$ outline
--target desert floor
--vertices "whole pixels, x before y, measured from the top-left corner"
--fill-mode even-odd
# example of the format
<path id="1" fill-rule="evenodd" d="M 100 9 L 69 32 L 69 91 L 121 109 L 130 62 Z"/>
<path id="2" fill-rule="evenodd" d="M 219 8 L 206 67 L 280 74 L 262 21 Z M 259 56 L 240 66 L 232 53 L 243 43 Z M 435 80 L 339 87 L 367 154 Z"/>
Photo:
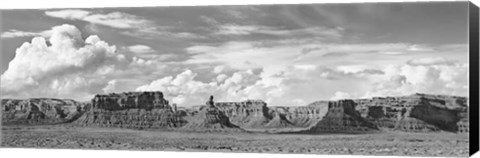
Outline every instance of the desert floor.
<path id="1" fill-rule="evenodd" d="M 134 150 L 153 150 L 176 151 L 198 151 L 221 152 L 245 152 L 268 153 L 291 153 L 314 154 L 333 154 L 340 155 L 344 154 L 365 155 L 404 155 L 427 156 L 468 156 L 468 148 L 469 142 L 467 134 L 442 133 L 412 133 L 390 132 L 375 134 L 361 134 L 357 135 L 341 134 L 328 134 L 314 135 L 292 134 L 241 133 L 202 133 L 171 131 L 139 130 L 111 128 L 89 128 L 54 126 L 19 126 L 15 127 L 2 127 L 1 146 L 15 148 L 54 148 Z"/>

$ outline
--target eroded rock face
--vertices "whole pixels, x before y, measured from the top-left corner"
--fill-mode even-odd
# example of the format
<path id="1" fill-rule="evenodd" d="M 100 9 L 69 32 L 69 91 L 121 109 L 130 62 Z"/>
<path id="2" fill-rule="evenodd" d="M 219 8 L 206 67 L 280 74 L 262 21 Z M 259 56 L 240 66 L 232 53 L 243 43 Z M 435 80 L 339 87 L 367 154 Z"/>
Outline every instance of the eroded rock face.
<path id="1" fill-rule="evenodd" d="M 2 99 L 2 124 L 5 125 L 33 124 L 49 124 L 64 123 L 72 121 L 79 117 L 87 108 L 88 104 L 84 103 L 77 102 L 73 100 L 65 99 L 39 98 L 34 98 L 30 99 Z"/>
<path id="2" fill-rule="evenodd" d="M 210 97 L 209 101 L 207 101 L 206 106 L 202 106 L 198 107 L 198 111 L 192 113 L 186 117 L 187 123 L 182 128 L 183 130 L 200 131 L 242 131 L 239 127 L 231 123 L 229 117 L 225 115 L 224 111 L 220 110 L 217 106 L 213 101 L 213 97 Z"/>
<path id="3" fill-rule="evenodd" d="M 260 100 L 247 100 L 240 102 L 223 102 L 215 103 L 215 105 L 219 110 L 223 111 L 232 123 L 243 128 L 261 128 L 273 118 L 269 114 L 269 110 L 266 103 Z"/>
<path id="4" fill-rule="evenodd" d="M 469 133 L 469 128 L 470 130 L 469 123 L 469 112 L 468 110 L 465 112 L 460 112 L 458 115 L 458 117 L 462 119 L 457 122 L 457 133 Z"/>
<path id="5" fill-rule="evenodd" d="M 173 109 L 168 105 L 168 101 L 163 98 L 162 92 L 131 92 L 127 93 L 102 95 L 96 95 L 92 100 L 93 108 L 75 122 L 81 126 L 90 126 L 111 127 L 134 128 L 138 129 L 151 128 L 173 128 L 181 126 L 186 123 L 178 113 L 174 112 L 175 109 Z"/>
<path id="6" fill-rule="evenodd" d="M 307 132 L 312 133 L 352 133 L 365 132 L 369 131 L 376 130 L 376 127 L 372 124 L 368 122 L 361 117 L 359 112 L 355 110 L 356 103 L 352 100 L 340 100 L 338 101 L 331 101 L 327 102 L 328 110 L 324 117 L 314 125 L 307 130 Z"/>
<path id="7" fill-rule="evenodd" d="M 162 92 L 130 92 L 125 93 L 102 95 L 96 95 L 90 103 L 79 103 L 72 100 L 48 99 L 28 99 L 24 100 L 8 99 L 2 100 L 2 121 L 3 125 L 16 124 L 49 124 L 70 122 L 74 121 L 75 125 L 86 126 L 114 127 L 143 129 L 148 128 L 224 131 L 246 129 L 274 130 L 281 129 L 300 129 L 305 132 L 316 133 L 343 132 L 363 132 L 375 130 L 393 130 L 409 132 L 423 132 L 444 131 L 464 133 L 469 132 L 468 111 L 468 99 L 464 97 L 418 94 L 399 97 L 377 97 L 370 99 L 365 99 L 330 101 L 317 101 L 305 106 L 269 106 L 261 100 L 248 100 L 240 102 L 213 102 L 213 96 L 204 105 L 189 107 L 171 107 L 168 101 L 163 98 Z"/>
<path id="8" fill-rule="evenodd" d="M 129 92 L 127 93 L 114 93 L 106 95 L 96 95 L 92 100 L 92 104 L 94 109 L 116 110 L 135 109 L 146 109 L 161 108 L 159 109 L 166 108 L 170 108 L 168 101 L 163 98 L 163 92 Z"/>
<path id="9" fill-rule="evenodd" d="M 377 97 L 370 99 L 360 99 L 355 101 L 358 105 L 356 110 L 360 112 L 362 117 L 370 122 L 374 123 L 379 128 L 391 130 L 398 130 L 410 132 L 422 132 L 441 131 L 439 130 L 454 132 L 458 131 L 457 123 L 465 117 L 458 114 L 467 111 L 467 98 L 462 97 L 438 95 L 414 94 L 414 95 L 398 97 Z"/>

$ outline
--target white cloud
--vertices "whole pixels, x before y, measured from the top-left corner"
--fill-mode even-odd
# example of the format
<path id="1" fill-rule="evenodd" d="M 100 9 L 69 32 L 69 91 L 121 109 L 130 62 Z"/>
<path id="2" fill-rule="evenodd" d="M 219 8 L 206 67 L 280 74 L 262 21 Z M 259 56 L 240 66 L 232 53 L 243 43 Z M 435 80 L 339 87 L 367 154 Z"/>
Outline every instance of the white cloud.
<path id="1" fill-rule="evenodd" d="M 72 20 L 79 20 L 101 25 L 107 26 L 115 28 L 125 29 L 136 28 L 140 28 L 151 27 L 152 22 L 143 18 L 133 15 L 125 13 L 119 12 L 114 12 L 106 14 L 93 13 L 88 11 L 82 10 L 73 10 L 68 10 L 47 11 L 44 13 L 48 16 L 65 19 Z"/>
<path id="2" fill-rule="evenodd" d="M 313 70 L 317 67 L 314 65 L 295 65 L 293 66 L 297 69 L 306 70 Z"/>
<path id="3" fill-rule="evenodd" d="M 131 45 L 133 46 L 129 46 L 128 49 L 130 51 L 136 53 L 142 54 L 147 53 L 151 53 L 155 51 L 155 49 L 154 51 L 151 47 L 144 45 Z"/>
<path id="4" fill-rule="evenodd" d="M 463 64 L 447 65 L 391 65 L 384 68 L 385 75 L 381 76 L 374 81 L 372 85 L 373 88 L 367 93 L 365 97 L 373 96 L 398 95 L 406 95 L 416 93 L 444 94 L 449 95 L 468 96 L 468 63 Z"/>
<path id="5" fill-rule="evenodd" d="M 339 92 L 335 92 L 334 96 L 333 96 L 329 99 L 333 100 L 348 99 L 352 99 L 352 96 L 349 94 L 344 92 L 338 91 Z"/>
<path id="6" fill-rule="evenodd" d="M 32 37 L 36 36 L 49 37 L 51 34 L 52 33 L 48 31 L 32 32 L 21 31 L 13 29 L 6 32 L 3 32 L 0 36 L 2 38 L 8 38 L 25 37 Z"/>
<path id="7" fill-rule="evenodd" d="M 109 93 L 114 92 L 116 91 L 116 87 L 118 82 L 117 80 L 110 80 L 109 82 L 108 80 L 107 86 L 102 89 L 104 92 L 105 93 Z"/>
<path id="8" fill-rule="evenodd" d="M 16 50 L 15 58 L 10 61 L 8 69 L 1 75 L 1 89 L 3 94 L 8 97 L 55 97 L 81 99 L 85 99 L 91 95 L 91 91 L 106 83 L 104 75 L 111 73 L 118 67 L 125 66 L 128 62 L 124 55 L 115 52 L 116 48 L 103 41 L 97 36 L 93 35 L 83 39 L 79 30 L 74 26 L 67 24 L 53 27 L 51 31 L 51 35 L 48 41 L 43 37 L 34 37 L 30 43 L 26 42 Z"/>
<path id="9" fill-rule="evenodd" d="M 294 106 L 303 105 L 309 102 L 326 98 L 321 98 L 322 95 L 331 94 L 335 93 L 333 87 L 341 89 L 348 89 L 358 87 L 349 83 L 341 85 L 336 85 L 331 83 L 340 83 L 340 81 L 332 80 L 326 78 L 318 77 L 318 74 L 330 70 L 322 69 L 306 69 L 300 71 L 296 71 L 292 69 L 281 75 L 276 75 L 272 76 L 265 73 L 257 74 L 250 70 L 246 70 L 238 71 L 229 76 L 222 74 L 218 75 L 215 80 L 208 82 L 200 82 L 194 78 L 198 75 L 189 69 L 175 76 L 168 76 L 155 80 L 148 84 L 138 87 L 136 91 L 144 91 L 159 90 L 165 92 L 166 96 L 172 100 L 176 100 L 178 105 L 182 106 L 186 106 L 203 104 L 209 95 L 214 95 L 217 101 L 238 101 L 248 99 L 261 99 L 266 101 L 270 105 L 275 106 L 283 105 Z M 342 81 L 356 80 L 355 78 L 347 79 L 342 79 Z"/>
<path id="10" fill-rule="evenodd" d="M 142 17 L 126 13 L 121 12 L 101 13 L 92 12 L 83 10 L 72 10 L 71 9 L 67 10 L 47 11 L 46 10 L 45 14 L 52 17 L 65 19 L 72 20 L 78 20 L 88 22 L 94 25 L 89 25 L 89 29 L 93 30 L 97 30 L 99 29 L 94 27 L 97 25 L 101 25 L 119 29 L 123 29 L 122 34 L 138 37 L 145 38 L 154 38 L 157 36 L 164 36 L 178 38 L 194 39 L 195 38 L 204 38 L 204 37 L 193 33 L 187 32 L 183 32 L 167 31 L 164 29 L 171 29 L 171 27 L 165 26 L 159 26 L 153 21 L 146 19 Z"/>
<path id="11" fill-rule="evenodd" d="M 218 31 L 214 34 L 223 35 L 242 35 L 259 34 L 263 34 L 281 36 L 286 36 L 290 37 L 297 36 L 322 36 L 328 39 L 338 39 L 342 37 L 344 29 L 339 27 L 335 28 L 315 27 L 304 28 L 296 29 L 286 29 L 267 26 L 255 25 L 244 25 L 228 24 L 223 25 L 218 25 Z"/>
<path id="12" fill-rule="evenodd" d="M 163 91 L 167 98 L 171 98 L 177 104 L 183 106 L 196 105 L 203 104 L 206 100 L 208 96 L 213 95 L 219 100 L 228 101 L 236 101 L 251 98 L 258 98 L 265 95 L 272 95 L 267 93 L 261 93 L 258 91 L 265 91 L 268 86 L 261 83 L 260 84 L 258 75 L 249 70 L 236 72 L 228 77 L 222 74 L 220 78 L 224 78 L 222 83 L 214 81 L 212 82 L 201 82 L 194 79 L 198 75 L 190 70 L 186 70 L 174 77 L 170 76 L 165 77 L 155 80 L 148 84 L 141 86 L 136 89 L 138 91 L 149 91 L 156 90 Z"/>
<path id="13" fill-rule="evenodd" d="M 67 10 L 49 11 L 45 12 L 46 15 L 53 17 L 66 19 L 73 20 L 79 20 L 84 18 L 88 16 L 90 13 L 89 11 L 73 9 L 67 9 Z"/>
<path id="14" fill-rule="evenodd" d="M 434 51 L 433 48 L 429 47 L 425 45 L 421 45 L 415 44 L 413 45 L 411 45 L 408 50 L 411 51 Z"/>
<path id="15" fill-rule="evenodd" d="M 457 62 L 452 60 L 446 59 L 442 57 L 428 57 L 424 58 L 420 58 L 414 59 L 408 61 L 407 64 L 414 65 L 451 65 L 457 63 Z"/>
<path id="16" fill-rule="evenodd" d="M 220 83 L 224 81 L 224 80 L 228 78 L 228 76 L 224 74 L 220 74 L 216 77 L 216 81 Z"/>
<path id="17" fill-rule="evenodd" d="M 158 36 L 164 36 L 176 38 L 184 38 L 188 39 L 195 38 L 203 38 L 205 37 L 192 33 L 188 32 L 184 32 L 166 31 L 166 29 L 171 29 L 171 27 L 165 26 L 159 26 L 153 21 L 146 19 L 142 17 L 126 13 L 120 12 L 102 13 L 86 11 L 87 10 L 68 9 L 66 10 L 46 11 L 45 13 L 47 16 L 64 19 L 71 20 L 78 20 L 88 22 L 92 24 L 87 27 L 91 30 L 97 31 L 96 25 L 101 25 L 119 29 L 123 29 L 122 30 L 121 34 L 138 37 L 145 38 L 155 38 Z"/>
<path id="18" fill-rule="evenodd" d="M 374 52 L 393 50 L 407 50 L 410 45 L 401 43 L 360 44 L 342 44 L 315 42 L 311 43 L 280 43 L 256 42 L 239 42 L 233 41 L 231 42 L 226 42 L 220 45 L 215 46 L 209 45 L 199 45 L 186 48 L 187 53 L 191 54 L 190 59 L 185 63 L 194 64 L 214 64 L 219 63 L 224 64 L 233 69 L 252 69 L 256 68 L 273 69 L 277 69 L 274 71 L 279 71 L 279 69 L 283 69 L 287 66 L 300 65 L 327 65 L 331 66 L 346 65 L 352 63 L 369 63 L 369 65 L 395 63 L 403 63 L 402 59 L 406 59 L 410 56 L 402 57 L 385 57 Z M 304 50 L 313 48 L 322 48 L 314 51 L 306 51 Z M 343 56 L 333 56 L 332 54 L 340 54 Z M 327 58 L 325 54 L 330 54 Z"/>
<path id="19" fill-rule="evenodd" d="M 233 70 L 243 71 L 251 69 L 261 69 L 262 73 L 258 75 L 257 81 L 249 85 L 244 85 L 245 89 L 240 89 L 240 93 L 247 93 L 249 97 L 267 100 L 270 105 L 297 105 L 301 102 L 309 102 L 322 99 L 357 98 L 392 95 L 409 95 L 413 93 L 426 93 L 456 95 L 468 95 L 468 65 L 464 59 L 466 52 L 447 49 L 440 51 L 433 52 L 410 51 L 411 44 L 397 43 L 362 44 L 306 43 L 278 43 L 265 45 L 261 42 L 227 42 L 220 45 L 205 45 L 193 46 L 186 49 L 192 57 L 184 63 L 189 64 L 206 64 L 227 66 Z M 379 52 L 406 52 L 398 56 L 384 55 Z M 217 76 L 213 81 L 220 85 L 223 77 Z M 319 48 L 309 52 L 305 53 L 305 48 Z M 332 53 L 342 54 L 342 56 L 324 56 Z M 455 56 L 455 62 L 446 59 Z M 236 78 L 231 75 L 225 82 Z M 432 55 L 441 56 L 441 58 L 432 58 Z"/>
<path id="20" fill-rule="evenodd" d="M 221 71 L 222 73 L 225 68 L 225 66 L 221 65 L 219 66 L 214 67 L 214 68 L 213 72 L 217 74 L 221 73 Z"/>

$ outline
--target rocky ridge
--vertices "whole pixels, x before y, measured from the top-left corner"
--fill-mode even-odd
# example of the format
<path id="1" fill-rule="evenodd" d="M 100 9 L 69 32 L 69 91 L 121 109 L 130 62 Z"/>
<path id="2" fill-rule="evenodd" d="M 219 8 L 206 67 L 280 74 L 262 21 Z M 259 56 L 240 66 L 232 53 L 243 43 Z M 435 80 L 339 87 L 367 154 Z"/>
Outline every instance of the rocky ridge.
<path id="1" fill-rule="evenodd" d="M 5 125 L 35 124 L 53 124 L 70 122 L 76 119 L 82 115 L 88 108 L 89 104 L 87 103 L 81 103 L 73 100 L 67 99 L 40 98 L 39 98 L 34 98 L 30 99 L 1 99 L 2 111 L 2 124 Z"/>
<path id="2" fill-rule="evenodd" d="M 70 100 L 46 99 L 34 99 L 20 100 L 6 99 L 2 100 L 2 122 L 6 125 L 24 123 L 36 124 L 43 123 L 65 123 L 74 121 L 75 126 L 91 126 L 114 127 L 143 129 L 147 128 L 162 129 L 177 129 L 188 130 L 197 129 L 217 131 L 223 131 L 243 129 L 281 129 L 299 129 L 304 132 L 315 133 L 331 133 L 342 132 L 351 133 L 391 130 L 410 132 L 433 132 L 437 131 L 460 132 L 468 132 L 468 98 L 453 96 L 418 94 L 396 97 L 375 97 L 371 99 L 352 99 L 333 101 L 317 101 L 305 106 L 269 106 L 261 100 L 248 100 L 240 102 L 213 102 L 213 98 L 204 105 L 191 107 L 181 107 L 171 106 L 167 100 L 163 98 L 163 92 L 131 92 L 114 94 L 96 95 L 90 103 L 80 103 Z"/>
<path id="3" fill-rule="evenodd" d="M 198 113 L 195 114 L 188 117 L 186 122 L 189 122 L 182 127 L 183 130 L 198 131 L 241 131 L 239 127 L 235 125 L 230 122 L 229 117 L 226 116 L 224 112 L 218 109 L 215 105 L 213 100 L 213 96 L 211 96 L 209 100 L 209 101 L 206 102 L 206 106 L 199 109 Z"/>
<path id="4" fill-rule="evenodd" d="M 117 127 L 128 128 L 142 129 L 146 128 L 163 129 L 175 128 L 181 126 L 186 123 L 180 116 L 175 113 L 173 108 L 169 105 L 168 101 L 163 98 L 163 92 L 130 92 L 128 93 L 124 93 L 116 94 L 114 93 L 106 95 L 96 95 L 92 100 L 92 109 L 74 122 L 81 126 Z"/>

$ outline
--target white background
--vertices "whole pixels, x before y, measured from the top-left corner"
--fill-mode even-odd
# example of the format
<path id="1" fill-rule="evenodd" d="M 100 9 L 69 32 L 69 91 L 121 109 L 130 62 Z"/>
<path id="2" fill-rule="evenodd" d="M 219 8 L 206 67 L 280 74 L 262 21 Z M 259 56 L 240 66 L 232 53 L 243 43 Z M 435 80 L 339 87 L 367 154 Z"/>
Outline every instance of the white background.
<path id="1" fill-rule="evenodd" d="M 346 0 L 342 1 L 328 0 L 241 0 L 177 0 L 173 1 L 149 0 L 69 0 L 71 1 L 63 0 L 3 0 L 0 4 L 0 9 L 10 9 L 55 8 L 82 8 L 105 7 L 131 7 L 154 6 L 183 6 L 206 5 L 235 5 L 258 4 L 288 4 L 311 3 L 350 3 L 354 2 L 358 3 L 373 2 L 402 2 L 429 1 L 427 0 L 397 0 L 393 1 L 379 0 Z M 164 157 L 187 158 L 193 157 L 198 158 L 241 158 L 245 157 L 252 158 L 290 158 L 294 157 L 305 158 L 321 157 L 332 158 L 342 158 L 346 157 L 350 158 L 361 157 L 359 158 L 370 157 L 387 157 L 385 156 L 355 156 L 333 155 L 312 155 L 290 154 L 268 154 L 246 153 L 210 153 L 204 152 L 200 153 L 196 152 L 171 152 L 149 151 L 127 151 L 105 150 L 77 150 L 65 149 L 61 150 L 43 149 L 8 149 L 2 148 L 0 151 L 0 157 L 8 158 L 29 157 L 46 157 L 53 158 L 57 157 L 68 158 L 81 158 L 100 157 L 104 158 L 115 157 L 123 158 Z M 480 0 L 471 0 L 478 6 Z M 480 154 L 478 152 L 474 157 L 480 158 Z M 398 156 L 388 156 L 394 158 Z M 444 0 L 434 0 L 437 1 L 446 1 Z"/>

